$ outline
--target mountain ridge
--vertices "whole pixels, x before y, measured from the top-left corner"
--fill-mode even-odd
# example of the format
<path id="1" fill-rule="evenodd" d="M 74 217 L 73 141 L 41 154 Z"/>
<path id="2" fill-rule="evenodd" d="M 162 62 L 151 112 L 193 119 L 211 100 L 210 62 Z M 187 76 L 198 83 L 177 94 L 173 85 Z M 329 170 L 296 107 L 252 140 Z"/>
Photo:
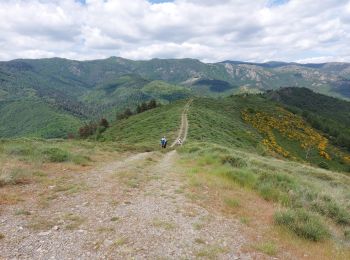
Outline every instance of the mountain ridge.
<path id="1" fill-rule="evenodd" d="M 204 63 L 195 59 L 169 59 L 131 60 L 118 57 L 111 57 L 106 59 L 79 61 L 62 58 L 28 59 L 18 59 L 0 63 L 0 108 L 12 102 L 11 110 L 21 111 L 25 108 L 18 101 L 28 100 L 32 102 L 40 101 L 45 108 L 43 112 L 54 110 L 60 114 L 68 116 L 77 122 L 95 120 L 101 117 L 106 117 L 110 120 L 115 120 L 115 115 L 127 108 L 135 108 L 138 104 L 154 99 L 163 104 L 192 96 L 209 97 L 222 97 L 242 93 L 261 93 L 267 90 L 274 90 L 284 87 L 306 87 L 316 92 L 344 99 L 350 101 L 350 63 L 331 63 L 306 65 L 294 63 L 275 62 L 257 63 L 230 61 L 215 63 Z M 30 110 L 21 114 L 29 116 L 17 120 L 25 121 L 32 117 Z M 5 135 L 0 129 L 0 137 Z M 42 116 L 50 120 L 49 116 Z M 70 129 L 70 125 L 63 128 Z M 7 133 L 12 131 L 5 129 Z"/>

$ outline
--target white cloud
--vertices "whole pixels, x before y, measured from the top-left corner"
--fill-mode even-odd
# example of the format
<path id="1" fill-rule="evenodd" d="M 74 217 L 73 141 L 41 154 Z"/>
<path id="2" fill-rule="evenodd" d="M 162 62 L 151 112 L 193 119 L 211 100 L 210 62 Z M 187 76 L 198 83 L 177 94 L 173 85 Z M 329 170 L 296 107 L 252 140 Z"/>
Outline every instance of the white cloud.
<path id="1" fill-rule="evenodd" d="M 0 0 L 0 60 L 7 60 L 17 58 L 36 58 L 57 56 L 78 59 L 90 59 L 117 56 L 134 59 L 165 58 L 197 58 L 205 61 L 236 60 L 259 61 L 275 60 L 296 61 L 350 61 L 350 0 L 325 0 L 321 1 L 307 0 L 273 1 L 284 4 L 272 4 L 271 0 L 248 1 L 244 0 L 179 0 L 154 5 L 145 0 L 87 0 L 84 5 L 75 0 Z"/>

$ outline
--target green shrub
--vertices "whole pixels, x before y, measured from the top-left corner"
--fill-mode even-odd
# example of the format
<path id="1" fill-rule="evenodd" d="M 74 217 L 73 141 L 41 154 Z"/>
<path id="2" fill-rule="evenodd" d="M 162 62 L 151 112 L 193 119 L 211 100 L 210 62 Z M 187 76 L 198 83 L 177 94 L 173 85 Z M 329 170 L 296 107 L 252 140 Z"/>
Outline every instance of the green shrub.
<path id="1" fill-rule="evenodd" d="M 42 153 L 46 159 L 47 161 L 52 162 L 64 162 L 69 160 L 69 154 L 68 152 L 63 150 L 59 148 L 47 148 L 49 149 L 45 149 Z"/>
<path id="2" fill-rule="evenodd" d="M 313 201 L 311 204 L 311 209 L 317 212 L 334 220 L 337 224 L 346 225 L 350 224 L 350 215 L 348 211 L 340 206 L 331 198 L 327 196 L 328 197 L 324 196 L 323 197 Z"/>
<path id="3" fill-rule="evenodd" d="M 32 151 L 29 147 L 21 145 L 15 145 L 7 147 L 6 152 L 6 153 L 10 155 L 21 156 L 25 156 L 30 155 Z"/>
<path id="4" fill-rule="evenodd" d="M 241 158 L 233 156 L 234 155 L 222 155 L 220 159 L 222 164 L 229 164 L 233 167 L 238 168 L 242 168 L 247 166 L 247 165 L 246 161 Z"/>
<path id="5" fill-rule="evenodd" d="M 325 169 L 329 169 L 329 166 L 326 162 L 322 161 L 318 164 L 319 167 Z"/>
<path id="6" fill-rule="evenodd" d="M 77 155 L 73 155 L 75 156 L 72 156 L 72 162 L 76 164 L 84 166 L 89 164 L 88 163 L 92 160 L 87 156 Z"/>
<path id="7" fill-rule="evenodd" d="M 227 171 L 223 174 L 227 177 L 231 179 L 242 186 L 247 187 L 254 187 L 255 184 L 257 179 L 255 174 L 251 171 L 247 169 L 233 169 L 228 171 Z"/>
<path id="8" fill-rule="evenodd" d="M 257 189 L 259 193 L 265 200 L 279 202 L 286 206 L 290 206 L 292 203 L 296 204 L 296 197 L 290 196 L 290 192 L 294 193 L 298 188 L 296 181 L 292 178 L 286 174 L 278 173 L 272 173 L 262 172 L 259 176 L 257 183 L 255 188 Z"/>
<path id="9" fill-rule="evenodd" d="M 291 190 L 295 190 L 297 189 L 297 185 L 295 180 L 290 176 L 286 174 L 280 173 L 270 173 L 264 172 L 259 175 L 259 183 L 263 183 L 264 184 L 268 183 L 275 187 L 281 191 L 288 192 Z"/>
<path id="10" fill-rule="evenodd" d="M 308 212 L 303 209 L 298 209 L 296 210 L 288 210 L 275 213 L 274 219 L 276 224 L 287 228 L 293 232 L 300 237 L 313 241 L 320 241 L 328 238 L 330 234 L 328 230 L 317 215 L 312 214 Z"/>
<path id="11" fill-rule="evenodd" d="M 258 184 L 258 189 L 259 193 L 265 200 L 270 201 L 275 201 L 275 202 L 279 201 L 281 196 L 281 192 L 275 187 L 270 183 L 261 183 L 263 184 Z"/>

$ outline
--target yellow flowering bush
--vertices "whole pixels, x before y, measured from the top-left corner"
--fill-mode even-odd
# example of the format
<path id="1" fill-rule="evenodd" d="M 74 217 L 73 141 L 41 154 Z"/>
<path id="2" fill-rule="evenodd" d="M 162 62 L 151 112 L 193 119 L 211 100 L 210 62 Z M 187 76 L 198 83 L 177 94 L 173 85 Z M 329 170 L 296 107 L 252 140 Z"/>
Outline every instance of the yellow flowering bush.
<path id="1" fill-rule="evenodd" d="M 306 124 L 302 118 L 297 116 L 282 108 L 278 108 L 278 114 L 269 114 L 265 112 L 254 112 L 246 110 L 241 112 L 243 120 L 249 123 L 262 134 L 265 136 L 262 142 L 269 150 L 277 153 L 285 157 L 290 157 L 290 153 L 277 144 L 275 136 L 273 131 L 278 131 L 283 136 L 291 140 L 299 142 L 301 147 L 306 151 L 306 160 L 309 155 L 309 152 L 314 149 L 317 149 L 320 156 L 324 157 L 325 159 L 330 160 L 331 158 L 326 151 L 328 143 L 327 139 L 311 127 Z"/>

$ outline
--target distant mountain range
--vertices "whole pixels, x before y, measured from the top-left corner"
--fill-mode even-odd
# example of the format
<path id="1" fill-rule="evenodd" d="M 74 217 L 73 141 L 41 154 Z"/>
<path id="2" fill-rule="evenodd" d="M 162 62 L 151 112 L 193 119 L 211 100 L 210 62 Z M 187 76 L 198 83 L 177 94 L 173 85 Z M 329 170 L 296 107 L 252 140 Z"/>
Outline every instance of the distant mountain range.
<path id="1" fill-rule="evenodd" d="M 32 60 L 26 59 L 21 59 L 4 62 L 0 62 L 0 137 L 6 137 L 28 135 L 47 137 L 63 137 L 69 132 L 74 132 L 78 126 L 84 122 L 104 115 L 113 120 L 116 113 L 121 111 L 127 107 L 133 108 L 139 103 L 153 98 L 164 103 L 194 95 L 201 96 L 216 97 L 245 92 L 257 93 L 270 89 L 275 89 L 287 87 L 306 87 L 316 92 L 344 99 L 350 100 L 350 63 L 301 64 L 278 62 L 256 63 L 233 61 L 227 61 L 216 63 L 205 63 L 192 59 L 154 59 L 147 61 L 136 61 L 115 57 L 102 60 L 79 61 L 57 58 Z"/>

